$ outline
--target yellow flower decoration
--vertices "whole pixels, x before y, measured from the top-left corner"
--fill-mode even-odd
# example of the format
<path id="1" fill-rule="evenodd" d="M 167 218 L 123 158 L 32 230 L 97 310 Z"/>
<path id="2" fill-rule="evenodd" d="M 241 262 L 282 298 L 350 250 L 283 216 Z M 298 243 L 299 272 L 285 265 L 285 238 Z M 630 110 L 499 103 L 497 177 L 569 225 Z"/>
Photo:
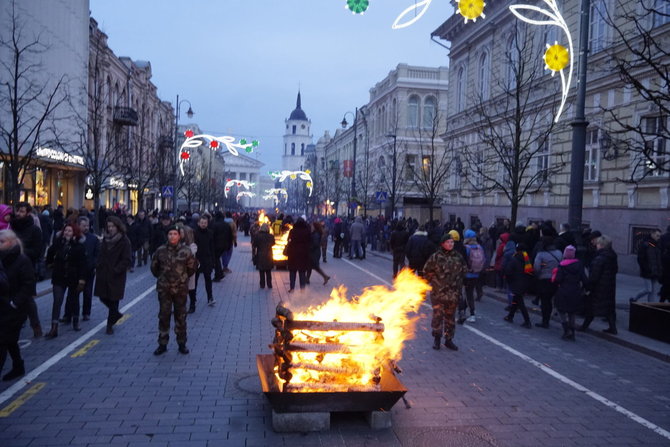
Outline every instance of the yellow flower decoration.
<path id="1" fill-rule="evenodd" d="M 291 174 L 290 177 L 293 181 L 294 180 L 297 178 L 296 174 Z"/>
<path id="2" fill-rule="evenodd" d="M 467 23 L 469 19 L 476 23 L 476 19 L 480 17 L 485 18 L 484 9 L 486 3 L 482 0 L 455 0 L 458 4 L 457 13 L 461 14 L 464 18 L 464 22 Z"/>
<path id="3" fill-rule="evenodd" d="M 312 187 L 313 186 L 311 182 L 307 182 L 306 185 L 306 187 L 311 189 Z"/>
<path id="4" fill-rule="evenodd" d="M 556 73 L 566 68 L 570 61 L 568 49 L 561 45 L 557 43 L 551 46 L 547 45 L 547 49 L 544 55 L 544 60 L 546 65 L 545 68 L 552 71 L 552 76 Z"/>
<path id="5" fill-rule="evenodd" d="M 311 170 L 308 169 L 304 171 L 305 173 L 310 174 L 311 174 Z"/>

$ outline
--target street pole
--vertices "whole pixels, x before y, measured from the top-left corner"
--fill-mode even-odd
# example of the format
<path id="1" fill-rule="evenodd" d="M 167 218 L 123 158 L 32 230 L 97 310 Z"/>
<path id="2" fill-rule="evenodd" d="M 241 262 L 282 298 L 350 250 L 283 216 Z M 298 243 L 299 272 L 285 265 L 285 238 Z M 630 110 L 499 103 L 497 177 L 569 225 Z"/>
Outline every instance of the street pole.
<path id="1" fill-rule="evenodd" d="M 575 112 L 575 117 L 571 124 L 573 128 L 573 134 L 571 156 L 571 170 L 568 215 L 568 222 L 571 227 L 571 231 L 580 239 L 581 234 L 583 199 L 584 172 L 586 137 L 586 130 L 588 123 L 585 118 L 586 79 L 587 73 L 587 58 L 589 42 L 588 34 L 590 7 L 590 0 L 581 0 L 580 42 L 578 74 L 577 97 Z"/>
<path id="2" fill-rule="evenodd" d="M 174 172 L 173 193 L 172 199 L 173 211 L 173 215 L 176 220 L 178 210 L 177 203 L 178 189 L 179 167 L 180 156 L 178 142 L 178 124 L 180 111 L 180 106 L 179 95 L 177 95 L 176 102 L 175 125 L 174 151 L 175 153 L 175 168 Z"/>
<path id="3" fill-rule="evenodd" d="M 352 172 L 351 195 L 351 201 L 354 202 L 356 195 L 356 168 L 357 146 L 357 123 L 358 107 L 355 108 L 354 117 L 353 130 L 354 134 L 353 147 L 353 157 Z M 356 213 L 354 213 L 355 208 L 350 204 L 352 211 L 352 215 Z"/>

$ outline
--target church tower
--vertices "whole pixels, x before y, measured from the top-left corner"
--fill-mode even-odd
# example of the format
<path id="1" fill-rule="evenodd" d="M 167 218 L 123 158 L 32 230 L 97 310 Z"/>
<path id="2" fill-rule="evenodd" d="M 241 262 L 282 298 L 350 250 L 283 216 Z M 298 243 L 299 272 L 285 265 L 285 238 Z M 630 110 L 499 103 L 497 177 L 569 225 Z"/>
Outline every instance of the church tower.
<path id="1" fill-rule="evenodd" d="M 311 122 L 307 117 L 301 106 L 301 95 L 299 91 L 297 97 L 296 107 L 291 113 L 288 119 L 285 120 L 284 149 L 282 159 L 282 169 L 294 171 L 305 169 L 306 159 L 305 151 L 308 145 L 312 144 L 313 137 L 310 132 Z"/>

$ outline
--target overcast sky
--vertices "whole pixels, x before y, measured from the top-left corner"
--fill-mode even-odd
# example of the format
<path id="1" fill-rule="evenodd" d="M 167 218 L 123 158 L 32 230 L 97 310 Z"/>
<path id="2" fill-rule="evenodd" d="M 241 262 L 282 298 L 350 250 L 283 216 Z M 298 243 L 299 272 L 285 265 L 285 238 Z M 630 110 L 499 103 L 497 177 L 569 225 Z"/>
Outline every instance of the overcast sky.
<path id="1" fill-rule="evenodd" d="M 353 15 L 344 8 L 344 0 L 90 0 L 91 13 L 108 37 L 108 43 L 116 55 L 151 61 L 154 83 L 161 99 L 175 102 L 176 95 L 189 100 L 195 113 L 192 120 L 209 133 L 257 139 L 262 143 L 256 156 L 266 164 L 265 171 L 281 168 L 282 139 L 285 120 L 294 108 L 298 87 L 302 94 L 302 107 L 311 121 L 315 144 L 325 130 L 334 132 L 345 113 L 368 102 L 369 88 L 382 79 L 399 63 L 428 66 L 446 66 L 448 62 L 446 49 L 431 41 L 430 34 L 454 12 L 448 0 L 435 0 L 421 20 L 406 29 L 391 30 L 394 19 L 415 0 L 371 0 L 369 10 L 363 15 Z M 189 121 L 185 115 L 188 105 L 182 104 L 181 124 Z"/>

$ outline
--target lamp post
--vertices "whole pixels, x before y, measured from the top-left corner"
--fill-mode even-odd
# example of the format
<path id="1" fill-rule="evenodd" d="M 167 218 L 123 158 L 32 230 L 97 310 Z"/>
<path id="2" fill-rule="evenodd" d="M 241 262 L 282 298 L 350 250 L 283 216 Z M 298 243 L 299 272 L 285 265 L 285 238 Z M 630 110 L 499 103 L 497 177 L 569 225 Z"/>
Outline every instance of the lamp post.
<path id="1" fill-rule="evenodd" d="M 178 130 L 178 126 L 180 114 L 180 106 L 182 102 L 188 103 L 189 107 L 186 113 L 189 119 L 193 117 L 194 113 L 191 104 L 188 100 L 184 99 L 180 101 L 177 94 L 175 116 L 175 137 L 174 141 L 175 161 L 174 179 L 173 188 L 173 214 L 176 220 L 178 211 L 178 191 L 179 167 L 180 155 L 178 139 L 179 132 Z"/>
<path id="2" fill-rule="evenodd" d="M 357 122 L 358 108 L 355 108 L 355 112 L 353 113 L 349 111 L 345 113 L 343 119 L 341 123 L 343 129 L 347 129 L 346 128 L 348 124 L 346 120 L 346 115 L 350 113 L 353 117 L 353 130 L 354 134 L 353 147 L 352 174 L 351 189 L 349 204 L 349 216 L 353 215 L 353 207 L 351 207 L 351 202 L 356 196 L 356 165 L 357 143 Z"/>
<path id="3" fill-rule="evenodd" d="M 583 203 L 584 167 L 585 159 L 586 131 L 588 123 L 585 118 L 586 78 L 587 72 L 587 58 L 589 42 L 589 29 L 590 0 L 581 0 L 581 10 L 578 75 L 577 98 L 575 113 L 575 117 L 571 124 L 573 128 L 573 136 L 571 154 L 571 170 L 568 212 L 568 221 L 575 236 L 581 240 L 582 209 Z"/>
<path id="4" fill-rule="evenodd" d="M 393 220 L 395 211 L 396 191 L 396 180 L 397 160 L 397 144 L 396 146 L 397 138 L 397 134 L 387 134 L 386 137 L 393 138 L 392 168 L 392 174 L 391 195 L 390 193 L 391 201 L 391 206 L 390 219 Z"/>

